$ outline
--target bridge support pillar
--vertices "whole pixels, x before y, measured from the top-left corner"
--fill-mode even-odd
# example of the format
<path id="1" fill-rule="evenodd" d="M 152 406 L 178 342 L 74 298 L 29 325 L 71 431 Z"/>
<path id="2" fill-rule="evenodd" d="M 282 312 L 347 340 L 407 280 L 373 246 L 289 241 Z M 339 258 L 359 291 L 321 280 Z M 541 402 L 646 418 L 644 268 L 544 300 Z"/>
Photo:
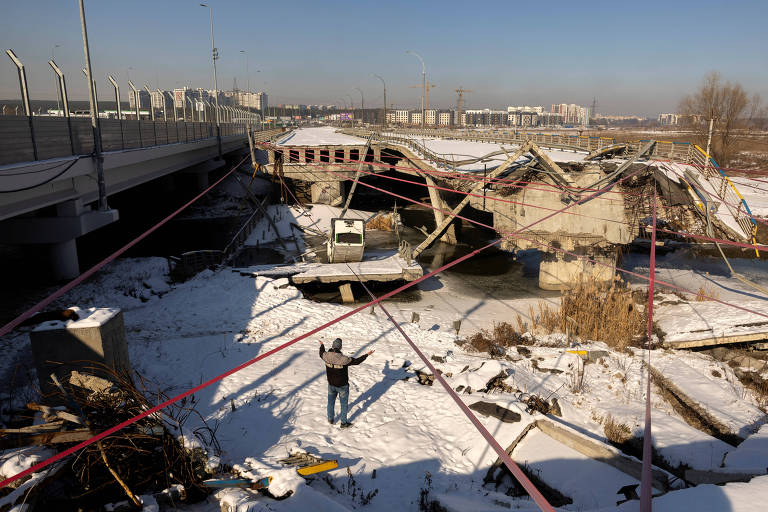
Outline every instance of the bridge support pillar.
<path id="1" fill-rule="evenodd" d="M 452 210 L 442 198 L 439 190 L 435 187 L 437 186 L 433 179 L 429 175 L 424 174 L 431 203 L 434 208 L 433 212 L 437 226 L 441 225 L 445 217 L 444 211 L 450 211 Z M 456 227 L 456 223 L 454 222 L 446 229 L 445 233 L 441 236 L 440 241 L 451 244 L 457 244 Z"/>
<path id="2" fill-rule="evenodd" d="M 83 205 L 82 200 L 78 199 L 57 204 L 55 217 L 17 217 L 0 222 L 0 238 L 5 243 L 15 245 L 41 244 L 47 246 L 51 268 L 52 277 L 58 280 L 71 279 L 79 275 L 79 263 L 76 245 L 76 238 L 118 220 L 119 215 L 117 210 L 93 211 Z"/>
<path id="3" fill-rule="evenodd" d="M 575 249 L 575 253 L 586 256 L 598 263 L 558 252 L 543 252 L 539 275 L 539 287 L 546 290 L 561 290 L 568 289 L 581 280 L 594 279 L 598 282 L 609 282 L 614 278 L 615 272 L 614 267 L 617 261 L 618 252 L 614 247 L 605 251 L 590 251 Z"/>
<path id="4" fill-rule="evenodd" d="M 343 190 L 344 186 L 342 181 L 330 181 L 326 182 L 312 182 L 310 188 L 312 203 L 319 204 L 326 204 L 332 206 L 339 206 L 343 204 Z"/>

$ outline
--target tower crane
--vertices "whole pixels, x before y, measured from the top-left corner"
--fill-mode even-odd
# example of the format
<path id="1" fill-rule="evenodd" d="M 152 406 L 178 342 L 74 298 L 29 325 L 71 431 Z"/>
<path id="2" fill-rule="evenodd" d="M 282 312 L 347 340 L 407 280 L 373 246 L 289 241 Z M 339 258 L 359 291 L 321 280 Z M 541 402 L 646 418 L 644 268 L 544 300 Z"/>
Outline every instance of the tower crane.
<path id="1" fill-rule="evenodd" d="M 457 123 L 459 126 L 463 125 L 462 118 L 463 98 L 463 94 L 468 93 L 474 92 L 475 91 L 464 89 L 462 85 L 455 91 L 458 93 L 457 110 Z"/>

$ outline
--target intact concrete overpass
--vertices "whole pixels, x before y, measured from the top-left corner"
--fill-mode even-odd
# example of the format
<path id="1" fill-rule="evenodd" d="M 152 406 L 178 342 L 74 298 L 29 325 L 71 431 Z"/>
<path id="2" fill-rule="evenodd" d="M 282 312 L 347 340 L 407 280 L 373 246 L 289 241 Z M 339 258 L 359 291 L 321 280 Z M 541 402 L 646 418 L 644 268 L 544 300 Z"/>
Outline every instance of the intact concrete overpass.
<path id="1" fill-rule="evenodd" d="M 36 130 L 28 130 L 28 117 L 2 116 L 0 120 L 0 243 L 10 245 L 43 244 L 49 247 L 54 278 L 70 279 L 80 273 L 75 238 L 118 220 L 120 214 L 114 209 L 100 211 L 88 205 L 98 200 L 98 192 L 90 120 L 85 118 L 34 118 Z M 174 173 L 184 173 L 201 190 L 208 185 L 208 173 L 248 150 L 246 122 L 221 124 L 221 154 L 213 123 L 202 122 L 131 121 L 111 119 L 100 119 L 103 147 L 103 168 L 108 196 Z M 256 141 L 265 141 L 279 134 L 281 130 L 255 131 Z"/>

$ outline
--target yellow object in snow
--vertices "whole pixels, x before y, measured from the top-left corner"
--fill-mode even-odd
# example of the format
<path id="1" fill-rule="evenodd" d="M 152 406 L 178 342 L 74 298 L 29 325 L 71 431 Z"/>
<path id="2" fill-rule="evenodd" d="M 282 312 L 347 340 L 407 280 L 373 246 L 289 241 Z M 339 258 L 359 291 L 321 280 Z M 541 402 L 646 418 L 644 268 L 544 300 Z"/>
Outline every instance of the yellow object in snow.
<path id="1" fill-rule="evenodd" d="M 307 476 L 313 474 L 338 468 L 338 463 L 336 459 L 332 460 L 322 461 L 321 463 L 312 465 L 305 466 L 297 469 L 298 474 L 302 476 Z"/>

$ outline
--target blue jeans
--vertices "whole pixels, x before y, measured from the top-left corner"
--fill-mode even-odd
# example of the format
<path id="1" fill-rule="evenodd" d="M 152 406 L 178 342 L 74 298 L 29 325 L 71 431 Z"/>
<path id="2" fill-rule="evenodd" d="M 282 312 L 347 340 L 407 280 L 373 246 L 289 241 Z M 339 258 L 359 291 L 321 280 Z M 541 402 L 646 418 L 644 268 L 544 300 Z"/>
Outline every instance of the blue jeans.
<path id="1" fill-rule="evenodd" d="M 348 421 L 347 416 L 349 392 L 349 384 L 339 387 L 333 386 L 329 384 L 328 389 L 328 393 L 327 414 L 329 421 L 334 422 L 334 415 L 336 396 L 338 395 L 341 404 L 340 417 L 341 423 L 347 423 Z"/>

